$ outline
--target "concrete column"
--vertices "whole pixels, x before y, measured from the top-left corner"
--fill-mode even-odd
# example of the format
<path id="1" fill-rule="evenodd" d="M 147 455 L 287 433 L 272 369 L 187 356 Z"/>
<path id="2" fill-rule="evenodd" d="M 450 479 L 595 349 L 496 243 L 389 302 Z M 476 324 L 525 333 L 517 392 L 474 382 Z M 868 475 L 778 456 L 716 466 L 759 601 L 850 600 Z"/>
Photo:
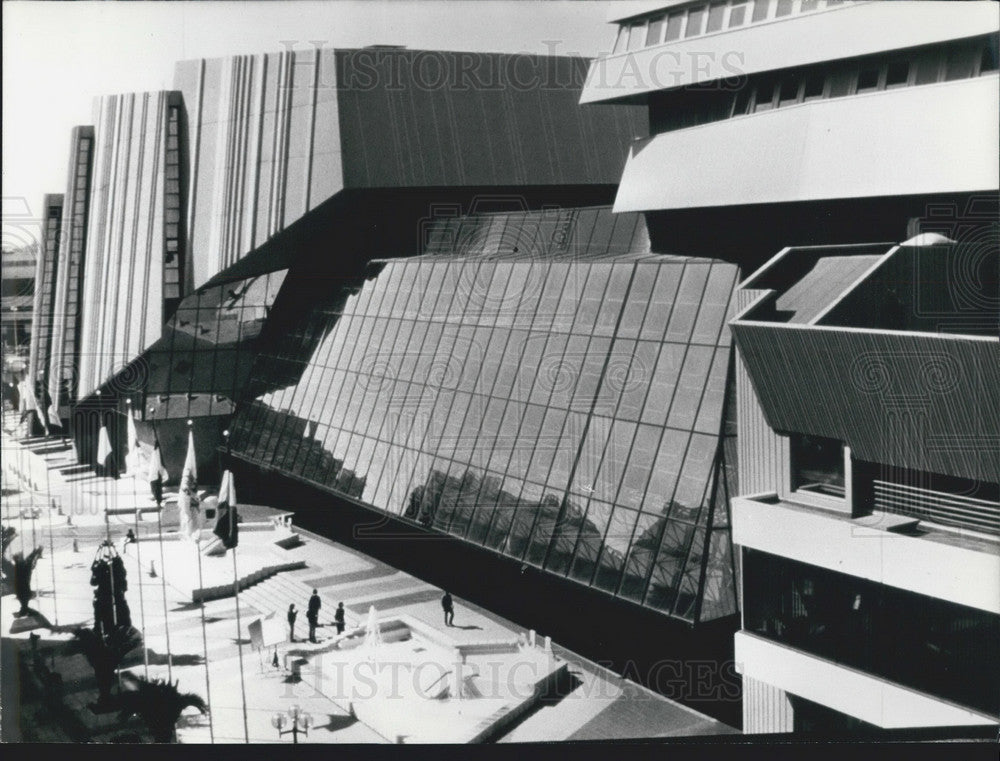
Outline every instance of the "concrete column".
<path id="1" fill-rule="evenodd" d="M 787 692 L 768 683 L 744 676 L 743 681 L 743 734 L 758 734 L 792 732 L 794 728 L 794 711 Z"/>

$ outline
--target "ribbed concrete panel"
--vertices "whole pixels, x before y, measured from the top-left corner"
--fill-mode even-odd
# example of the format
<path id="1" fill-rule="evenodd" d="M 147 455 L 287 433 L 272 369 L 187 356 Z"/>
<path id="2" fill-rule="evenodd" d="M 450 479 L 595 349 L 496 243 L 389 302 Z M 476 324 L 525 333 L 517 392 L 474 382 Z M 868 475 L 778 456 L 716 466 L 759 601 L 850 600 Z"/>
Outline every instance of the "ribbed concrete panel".
<path id="1" fill-rule="evenodd" d="M 178 63 L 174 83 L 184 94 L 190 137 L 188 255 L 193 264 L 193 284 L 196 288 L 343 190 L 493 188 L 575 186 L 616 185 L 631 140 L 648 130 L 644 108 L 580 109 L 577 105 L 587 62 L 579 58 L 380 49 L 339 50 L 305 47 L 285 52 Z"/>
<path id="2" fill-rule="evenodd" d="M 743 734 L 759 734 L 792 732 L 794 728 L 794 711 L 787 693 L 781 689 L 755 678 L 744 676 L 742 681 L 743 687 Z"/>
<path id="3" fill-rule="evenodd" d="M 38 381 L 46 379 L 52 349 L 53 314 L 58 271 L 58 255 L 63 209 L 63 194 L 46 194 L 43 199 L 43 216 L 35 276 L 32 329 L 29 359 L 29 378 Z"/>
<path id="4" fill-rule="evenodd" d="M 755 393 L 741 353 L 737 344 L 736 377 L 737 403 L 737 421 L 739 456 L 738 482 L 740 495 L 777 491 L 780 482 L 781 441 L 768 424 Z M 764 291 L 754 289 L 740 288 L 736 293 L 738 314 L 751 305 Z"/>
<path id="5" fill-rule="evenodd" d="M 94 158 L 91 222 L 87 234 L 82 307 L 82 331 L 77 394 L 83 397 L 158 338 L 163 320 L 164 209 L 165 174 L 164 165 L 166 122 L 172 93 L 162 91 L 105 96 L 98 99 L 97 143 Z M 122 283 L 133 285 L 122 289 Z"/>
<path id="6" fill-rule="evenodd" d="M 80 126 L 72 130 L 67 184 L 64 200 L 53 309 L 52 334 L 52 345 L 47 375 L 49 396 L 61 407 L 75 399 L 79 344 L 80 314 L 83 280 L 83 269 L 90 197 L 94 131 L 92 126 Z"/>
<path id="7" fill-rule="evenodd" d="M 731 327 L 768 422 L 775 430 L 811 434 L 845 441 L 856 459 L 995 483 L 1000 469 L 1000 371 L 997 361 L 998 341 L 990 338 L 759 323 L 735 321 Z"/>

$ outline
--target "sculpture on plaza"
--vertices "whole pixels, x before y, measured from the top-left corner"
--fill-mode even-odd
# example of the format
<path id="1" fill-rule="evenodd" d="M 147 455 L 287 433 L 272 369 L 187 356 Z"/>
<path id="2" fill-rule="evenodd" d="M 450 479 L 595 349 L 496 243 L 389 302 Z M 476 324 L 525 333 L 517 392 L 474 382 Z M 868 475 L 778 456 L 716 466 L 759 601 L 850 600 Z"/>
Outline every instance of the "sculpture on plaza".
<path id="1" fill-rule="evenodd" d="M 116 627 L 105 634 L 97 626 L 93 629 L 77 628 L 73 633 L 77 644 L 93 670 L 99 693 L 97 706 L 107 706 L 111 701 L 111 694 L 115 679 L 115 673 L 130 652 L 142 645 L 143 639 L 139 631 L 130 625 Z"/>
<path id="2" fill-rule="evenodd" d="M 90 583 L 94 588 L 94 598 L 93 602 L 95 629 L 99 629 L 105 634 L 121 626 L 131 626 L 130 610 L 125 595 L 127 588 L 127 573 L 123 562 L 111 541 L 107 540 L 100 545 L 92 565 Z"/>
<path id="3" fill-rule="evenodd" d="M 122 709 L 120 717 L 124 720 L 138 714 L 146 725 L 155 743 L 173 743 L 177 742 L 176 725 L 183 711 L 189 707 L 195 708 L 203 715 L 209 712 L 208 704 L 196 693 L 183 693 L 178 690 L 178 683 L 160 679 L 150 680 L 127 672 L 122 674 L 122 678 L 129 688 L 120 694 Z"/>
<path id="4" fill-rule="evenodd" d="M 11 581 L 15 595 L 20 604 L 20 609 L 15 613 L 15 617 L 22 617 L 30 614 L 29 603 L 35 595 L 31 587 L 31 583 L 33 572 L 38 560 L 42 554 L 43 549 L 40 545 L 26 556 L 22 552 L 14 553 L 11 559 L 3 558 L 3 570 L 5 577 Z"/>

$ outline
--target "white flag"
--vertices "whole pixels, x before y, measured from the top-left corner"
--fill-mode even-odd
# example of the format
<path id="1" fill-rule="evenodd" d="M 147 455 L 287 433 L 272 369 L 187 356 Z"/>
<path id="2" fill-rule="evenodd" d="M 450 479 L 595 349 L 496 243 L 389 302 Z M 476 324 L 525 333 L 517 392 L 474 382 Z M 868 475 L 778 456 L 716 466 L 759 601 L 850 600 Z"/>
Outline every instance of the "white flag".
<path id="1" fill-rule="evenodd" d="M 166 480 L 169 476 L 168 472 L 163 465 L 159 445 L 155 443 L 149 460 L 147 480 L 151 482 L 159 480 Z"/>
<path id="2" fill-rule="evenodd" d="M 113 451 L 111 445 L 107 429 L 102 423 L 99 433 L 99 437 L 97 451 L 97 464 L 102 467 L 109 468 L 109 459 Z"/>
<path id="3" fill-rule="evenodd" d="M 50 405 L 47 411 L 48 419 L 49 424 L 62 429 L 62 422 L 59 415 L 56 403 L 53 401 Z"/>
<path id="4" fill-rule="evenodd" d="M 130 411 L 127 415 L 127 430 L 126 453 L 125 457 L 126 471 L 129 475 L 135 476 L 139 469 L 139 460 L 140 450 L 133 416 Z"/>
<path id="5" fill-rule="evenodd" d="M 199 533 L 202 526 L 202 515 L 197 492 L 197 472 L 193 433 L 189 430 L 188 449 L 181 479 L 178 502 L 181 534 L 196 541 L 200 538 Z"/>

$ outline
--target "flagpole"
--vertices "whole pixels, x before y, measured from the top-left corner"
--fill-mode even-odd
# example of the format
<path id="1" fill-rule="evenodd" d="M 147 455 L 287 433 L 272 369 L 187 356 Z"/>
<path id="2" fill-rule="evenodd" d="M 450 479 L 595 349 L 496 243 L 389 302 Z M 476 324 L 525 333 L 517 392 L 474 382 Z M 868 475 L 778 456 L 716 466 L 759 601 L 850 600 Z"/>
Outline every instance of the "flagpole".
<path id="1" fill-rule="evenodd" d="M 210 742 L 214 745 L 214 723 L 212 719 L 211 708 L 210 673 L 208 655 L 204 597 L 199 602 L 201 618 L 206 686 L 206 701 L 210 707 L 209 716 Z M 204 590 L 202 560 L 200 544 L 201 530 L 199 527 L 195 544 L 197 558 L 199 582 L 199 589 Z M 190 418 L 187 422 L 189 431 L 192 435 L 193 422 Z M 189 445 L 193 443 L 193 438 L 189 437 Z M 196 493 L 193 498 L 197 498 Z M 196 485 L 194 489 L 197 492 Z"/>
<path id="2" fill-rule="evenodd" d="M 249 745 L 249 736 L 244 671 L 244 666 L 242 650 L 242 636 L 241 617 L 239 599 L 239 583 L 236 557 L 237 547 L 233 546 L 233 556 L 232 554 L 234 596 L 236 603 L 237 627 L 237 639 L 240 669 L 240 674 L 245 742 Z M 229 452 L 229 431 L 225 430 L 223 434 L 226 444 L 227 456 Z M 232 520 L 236 521 L 235 514 L 235 505 L 230 505 L 230 511 L 233 516 Z"/>
<path id="3" fill-rule="evenodd" d="M 169 626 L 167 604 L 167 594 L 165 578 L 165 570 L 162 529 L 162 489 L 161 498 L 158 502 L 157 507 L 158 541 L 160 553 L 161 565 L 160 573 L 162 594 L 165 634 L 166 640 L 168 675 L 168 681 L 172 679 L 172 654 L 170 646 Z M 155 421 L 150 417 L 150 421 L 154 436 L 154 448 L 158 446 L 158 436 L 156 432 Z M 155 410 L 151 406 L 150 412 L 152 416 Z M 154 474 L 159 477 L 159 473 Z"/>
<path id="4" fill-rule="evenodd" d="M 137 437 L 132 437 L 131 432 L 134 428 L 134 422 L 131 398 L 126 398 L 128 420 L 127 425 L 127 431 L 129 452 L 132 456 L 132 463 L 134 467 L 129 468 L 132 481 L 132 499 L 134 507 L 135 540 L 136 548 L 136 558 L 139 576 L 138 580 L 140 601 L 140 621 L 142 629 L 144 665 L 144 675 L 148 680 L 148 645 L 146 639 L 146 631 L 144 613 L 144 601 L 140 541 L 140 508 L 138 504 L 138 493 L 136 485 L 136 476 L 138 452 L 138 442 Z"/>
<path id="5" fill-rule="evenodd" d="M 46 467 L 46 484 L 47 498 L 49 505 L 48 513 L 50 554 L 50 561 L 52 573 L 53 599 L 53 622 L 58 627 L 57 591 L 54 552 L 53 520 L 52 514 L 56 504 L 55 499 L 52 497 L 49 471 Z"/>

